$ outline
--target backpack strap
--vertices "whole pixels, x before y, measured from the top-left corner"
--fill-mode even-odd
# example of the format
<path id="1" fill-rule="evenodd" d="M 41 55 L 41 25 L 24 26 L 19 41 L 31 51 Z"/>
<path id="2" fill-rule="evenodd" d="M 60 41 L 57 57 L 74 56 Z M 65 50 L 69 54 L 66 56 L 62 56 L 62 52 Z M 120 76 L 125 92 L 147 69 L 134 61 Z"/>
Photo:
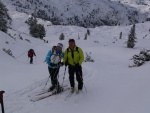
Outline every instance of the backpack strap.
<path id="1" fill-rule="evenodd" d="M 76 45 L 76 51 L 79 53 L 78 47 Z M 69 48 L 67 48 L 67 55 L 69 51 Z"/>
<path id="2" fill-rule="evenodd" d="M 54 54 L 55 49 L 56 51 L 56 46 L 53 46 L 52 49 L 52 54 Z"/>
<path id="3" fill-rule="evenodd" d="M 78 47 L 76 45 L 76 51 L 79 53 Z"/>
<path id="4" fill-rule="evenodd" d="M 68 56 L 69 49 L 68 47 L 67 50 L 67 54 Z"/>
<path id="5" fill-rule="evenodd" d="M 53 46 L 52 49 L 52 54 L 53 56 L 55 49 L 56 51 L 56 46 Z M 62 52 L 63 51 L 60 51 L 59 56 L 61 59 Z"/>

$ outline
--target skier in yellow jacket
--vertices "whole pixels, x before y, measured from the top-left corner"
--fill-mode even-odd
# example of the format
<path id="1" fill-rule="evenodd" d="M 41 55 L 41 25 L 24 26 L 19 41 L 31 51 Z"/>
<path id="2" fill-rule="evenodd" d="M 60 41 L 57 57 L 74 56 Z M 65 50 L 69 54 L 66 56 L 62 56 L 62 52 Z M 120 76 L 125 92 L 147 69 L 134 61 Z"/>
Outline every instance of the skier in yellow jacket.
<path id="1" fill-rule="evenodd" d="M 69 42 L 69 46 L 65 51 L 63 61 L 65 64 L 66 67 L 68 65 L 69 74 L 69 78 L 71 87 L 71 93 L 73 93 L 75 89 L 74 74 L 75 72 L 76 74 L 76 79 L 78 83 L 78 91 L 77 91 L 78 93 L 82 90 L 83 86 L 82 70 L 82 65 L 81 67 L 83 60 L 84 62 L 84 56 L 83 52 L 81 48 L 76 46 L 75 44 L 75 40 L 74 39 L 70 39 Z"/>

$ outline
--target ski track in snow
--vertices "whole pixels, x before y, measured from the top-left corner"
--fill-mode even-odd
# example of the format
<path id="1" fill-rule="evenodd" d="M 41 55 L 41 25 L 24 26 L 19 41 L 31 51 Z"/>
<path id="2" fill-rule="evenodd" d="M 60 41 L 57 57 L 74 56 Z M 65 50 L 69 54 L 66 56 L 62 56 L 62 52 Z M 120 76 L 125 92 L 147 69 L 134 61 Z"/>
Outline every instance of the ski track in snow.
<path id="1" fill-rule="evenodd" d="M 131 26 L 103 26 L 90 29 L 91 33 L 87 40 L 83 40 L 87 29 L 75 26 L 46 26 L 47 32 L 47 36 L 44 38 L 50 42 L 47 44 L 42 41 L 38 39 L 33 38 L 29 35 L 27 26 L 21 26 L 22 29 L 18 29 L 19 24 L 24 22 L 24 18 L 28 18 L 29 15 L 25 14 L 21 16 L 19 12 L 11 12 L 11 17 L 17 17 L 18 21 L 13 21 L 14 30 L 8 30 L 8 33 L 11 33 L 17 40 L 11 38 L 6 34 L 0 31 L 0 43 L 1 71 L 1 81 L 2 87 L 6 88 L 6 92 L 4 95 L 4 105 L 6 113 L 48 113 L 52 112 L 59 113 L 101 113 L 149 113 L 149 97 L 150 93 L 149 88 L 149 67 L 150 63 L 148 62 L 141 67 L 135 68 L 128 68 L 128 65 L 134 63 L 129 60 L 133 55 L 138 53 L 144 48 L 149 49 L 150 45 L 149 28 L 150 24 L 149 22 L 137 24 L 136 26 L 137 40 L 136 46 L 132 49 L 126 48 L 126 43 L 128 34 Z M 90 62 L 83 62 L 82 69 L 83 67 L 83 79 L 84 83 L 83 90 L 79 95 L 75 93 L 71 95 L 71 97 L 65 100 L 66 96 L 71 92 L 68 90 L 60 94 L 49 97 L 44 99 L 37 102 L 31 102 L 29 95 L 32 95 L 42 90 L 49 88 L 51 84 L 50 79 L 48 81 L 49 72 L 48 74 L 47 64 L 43 62 L 45 59 L 47 53 L 51 48 L 52 46 L 57 44 L 58 42 L 62 42 L 64 44 L 64 48 L 68 48 L 68 39 L 73 37 L 76 41 L 77 46 L 81 47 L 85 53 L 91 52 L 92 57 L 95 61 L 94 63 Z M 34 57 L 34 64 L 30 66 L 27 56 L 27 52 L 30 48 L 34 49 L 38 57 Z M 10 56 L 3 52 L 2 48 L 11 49 L 14 54 L 16 59 L 11 58 Z M 61 85 L 63 80 L 64 74 L 65 66 L 60 68 L 59 79 Z M 64 85 L 69 85 L 66 87 L 70 87 L 68 71 L 67 67 L 65 75 Z M 64 41 L 60 41 L 58 38 L 63 31 L 66 37 Z M 19 40 L 18 34 L 21 34 L 23 36 L 23 40 Z M 122 39 L 119 39 L 119 33 L 122 32 Z M 29 43 L 24 39 L 30 39 L 31 43 Z M 80 40 L 77 39 L 79 33 L 80 37 Z M 17 82 L 21 79 L 23 83 Z M 75 79 L 76 88 L 77 90 L 77 83 Z M 6 41 L 9 41 L 9 44 L 6 44 Z M 85 86 L 87 90 L 86 93 Z"/>
<path id="2" fill-rule="evenodd" d="M 32 85 L 28 87 L 18 91 L 12 93 L 11 95 L 7 94 L 5 97 L 6 105 L 8 109 L 5 111 L 8 113 L 20 113 L 21 111 L 25 111 L 25 109 L 29 107 L 26 107 L 31 105 L 31 106 L 35 104 L 35 105 L 39 103 L 38 101 L 36 102 L 31 102 L 30 99 L 29 95 L 33 95 L 38 92 L 43 90 L 45 85 L 47 81 L 48 80 L 47 86 L 46 84 L 45 90 L 48 89 L 51 84 L 50 83 L 50 79 L 46 78 L 44 80 L 38 81 Z M 56 102 L 54 101 L 65 101 L 66 95 L 67 95 L 71 92 L 69 90 L 64 92 L 63 92 L 60 94 L 54 95 L 50 97 L 40 100 L 41 101 L 42 101 L 48 104 L 54 104 L 54 106 Z M 81 99 L 84 97 L 87 92 L 86 91 L 84 87 L 83 88 L 83 92 L 79 93 L 81 94 L 76 94 L 76 92 L 68 99 L 66 101 L 73 104 L 79 104 Z M 86 83 L 87 82 L 89 82 L 94 76 L 93 70 L 83 65 L 83 74 L 84 84 L 87 88 Z M 68 78 L 68 72 L 67 74 L 68 69 L 67 68 L 65 77 L 66 76 L 64 84 L 68 85 L 69 88 L 70 86 Z M 64 70 L 61 69 L 60 71 L 60 75 L 65 75 L 64 74 Z M 62 77 L 62 76 L 58 79 L 61 81 Z M 46 101 L 44 100 L 49 100 L 52 102 Z M 77 83 L 75 79 L 76 85 L 77 88 Z M 25 105 L 27 106 L 24 106 Z"/>

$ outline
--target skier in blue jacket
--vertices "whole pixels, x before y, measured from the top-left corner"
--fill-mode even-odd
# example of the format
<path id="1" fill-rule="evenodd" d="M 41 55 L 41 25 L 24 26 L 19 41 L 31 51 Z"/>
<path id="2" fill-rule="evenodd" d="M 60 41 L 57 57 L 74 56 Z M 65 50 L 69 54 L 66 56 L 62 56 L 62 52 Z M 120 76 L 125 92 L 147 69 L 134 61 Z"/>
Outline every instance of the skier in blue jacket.
<path id="1" fill-rule="evenodd" d="M 48 89 L 51 91 L 53 91 L 55 88 L 57 91 L 58 93 L 60 89 L 61 88 L 59 84 L 59 82 L 57 78 L 59 72 L 60 66 L 63 66 L 64 65 L 62 61 L 61 63 L 61 59 L 64 57 L 64 53 L 62 51 L 63 45 L 62 43 L 58 43 L 57 46 L 53 46 L 52 50 L 51 50 L 47 53 L 46 60 L 46 61 L 48 65 L 48 70 L 50 75 L 51 81 L 52 86 Z"/>

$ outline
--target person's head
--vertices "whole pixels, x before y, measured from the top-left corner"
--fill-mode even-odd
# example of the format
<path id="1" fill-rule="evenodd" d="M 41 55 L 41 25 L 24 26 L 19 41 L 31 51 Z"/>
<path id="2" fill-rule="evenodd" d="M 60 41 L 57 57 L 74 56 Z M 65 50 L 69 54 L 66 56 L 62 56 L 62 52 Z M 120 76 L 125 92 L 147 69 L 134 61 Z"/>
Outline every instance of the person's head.
<path id="1" fill-rule="evenodd" d="M 75 44 L 75 40 L 73 39 L 69 39 L 68 43 L 69 41 L 69 46 L 72 50 L 74 48 Z"/>
<path id="2" fill-rule="evenodd" d="M 56 47 L 58 51 L 59 49 L 61 51 L 63 47 L 63 44 L 62 43 L 58 43 Z"/>

